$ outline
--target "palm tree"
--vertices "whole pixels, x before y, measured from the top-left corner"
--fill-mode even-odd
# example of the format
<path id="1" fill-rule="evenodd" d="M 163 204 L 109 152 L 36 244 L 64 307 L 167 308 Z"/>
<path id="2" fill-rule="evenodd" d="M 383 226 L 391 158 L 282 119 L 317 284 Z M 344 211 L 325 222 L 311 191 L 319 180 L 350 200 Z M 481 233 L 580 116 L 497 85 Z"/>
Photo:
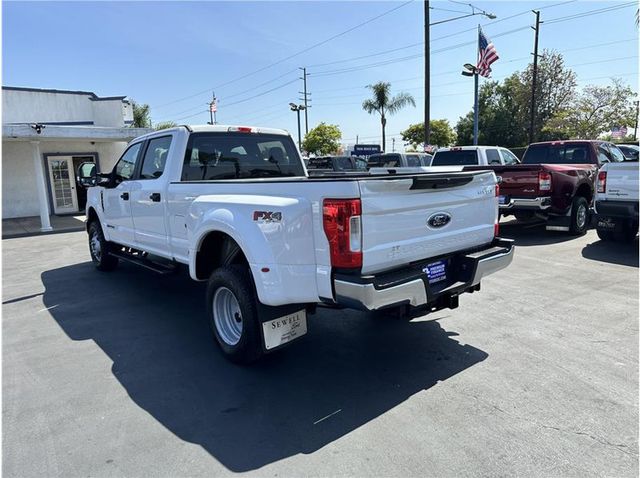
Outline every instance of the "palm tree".
<path id="1" fill-rule="evenodd" d="M 393 115 L 409 104 L 416 106 L 415 101 L 412 95 L 402 92 L 391 99 L 390 92 L 390 83 L 386 82 L 379 82 L 372 85 L 367 85 L 373 92 L 373 99 L 365 100 L 362 105 L 363 109 L 370 114 L 376 113 L 380 114 L 382 129 L 382 149 L 386 151 L 386 139 L 385 135 L 386 117 L 387 114 Z"/>

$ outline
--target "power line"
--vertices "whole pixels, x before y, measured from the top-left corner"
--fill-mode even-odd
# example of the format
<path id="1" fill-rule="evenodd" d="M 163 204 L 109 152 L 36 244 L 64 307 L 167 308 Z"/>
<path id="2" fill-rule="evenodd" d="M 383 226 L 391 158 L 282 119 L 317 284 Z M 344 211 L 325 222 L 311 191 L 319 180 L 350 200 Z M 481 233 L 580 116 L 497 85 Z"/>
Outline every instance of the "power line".
<path id="1" fill-rule="evenodd" d="M 213 89 L 218 89 L 229 84 L 233 83 L 254 75 L 265 70 L 282 63 L 338 38 L 374 21 L 395 11 L 413 2 L 413 0 L 410 0 L 395 7 L 339 33 L 332 36 L 320 42 L 314 44 L 288 56 L 277 61 L 246 74 L 240 76 L 211 88 L 202 91 L 155 107 L 158 108 L 198 96 Z"/>
<path id="2" fill-rule="evenodd" d="M 547 25 L 560 22 L 581 18 L 586 16 L 590 16 L 602 13 L 605 13 L 628 7 L 633 5 L 637 5 L 637 1 L 633 1 L 627 3 L 598 9 L 592 10 L 585 12 L 569 15 L 548 20 L 544 21 Z"/>

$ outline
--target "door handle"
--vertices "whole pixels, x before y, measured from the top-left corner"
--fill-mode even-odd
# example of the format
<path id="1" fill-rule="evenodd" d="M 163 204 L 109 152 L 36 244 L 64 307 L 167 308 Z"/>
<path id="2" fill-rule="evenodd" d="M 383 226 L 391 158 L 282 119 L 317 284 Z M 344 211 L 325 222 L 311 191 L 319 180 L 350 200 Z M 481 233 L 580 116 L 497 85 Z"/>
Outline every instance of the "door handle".
<path id="1" fill-rule="evenodd" d="M 153 193 L 148 197 L 154 202 L 160 202 L 161 198 L 161 194 L 159 193 Z"/>
<path id="2" fill-rule="evenodd" d="M 120 195 L 120 197 L 124 200 L 129 200 L 129 193 L 127 192 L 125 192 Z"/>

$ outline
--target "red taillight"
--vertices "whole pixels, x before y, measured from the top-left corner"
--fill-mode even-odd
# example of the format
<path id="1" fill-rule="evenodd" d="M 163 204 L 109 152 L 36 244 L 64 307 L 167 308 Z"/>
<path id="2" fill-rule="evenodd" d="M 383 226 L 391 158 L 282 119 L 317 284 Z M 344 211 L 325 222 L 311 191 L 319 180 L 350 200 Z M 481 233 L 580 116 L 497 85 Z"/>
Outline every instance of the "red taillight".
<path id="1" fill-rule="evenodd" d="M 495 197 L 499 197 L 500 193 L 500 188 L 499 183 L 496 183 L 495 186 Z"/>
<path id="2" fill-rule="evenodd" d="M 323 226 L 330 248 L 331 266 L 341 268 L 357 268 L 362 266 L 361 213 L 361 199 L 325 199 L 323 203 Z"/>
<path id="3" fill-rule="evenodd" d="M 600 193 L 605 193 L 606 191 L 606 179 L 607 173 L 606 171 L 602 171 L 598 173 L 597 192 Z"/>
<path id="4" fill-rule="evenodd" d="M 500 214 L 498 211 L 498 213 L 495 220 L 494 227 L 494 237 L 497 237 L 499 233 L 499 222 Z M 498 183 L 496 183 L 495 188 L 495 196 L 499 198 L 500 192 L 500 188 Z"/>
<path id="5" fill-rule="evenodd" d="M 228 128 L 228 132 L 253 132 L 253 127 L 239 126 L 237 127 L 230 127 Z"/>
<path id="6" fill-rule="evenodd" d="M 550 191 L 552 186 L 551 178 L 551 174 L 550 173 L 545 171 L 542 171 L 538 173 L 539 191 Z"/>

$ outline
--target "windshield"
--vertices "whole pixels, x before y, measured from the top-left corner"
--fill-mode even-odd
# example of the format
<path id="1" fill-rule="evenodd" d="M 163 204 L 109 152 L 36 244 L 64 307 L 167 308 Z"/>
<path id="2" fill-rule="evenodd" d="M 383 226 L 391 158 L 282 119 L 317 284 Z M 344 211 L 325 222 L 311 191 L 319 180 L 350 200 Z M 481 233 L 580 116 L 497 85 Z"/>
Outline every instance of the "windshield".
<path id="1" fill-rule="evenodd" d="M 524 164 L 540 164 L 544 163 L 551 164 L 589 164 L 589 145 L 584 143 L 582 144 L 542 144 L 529 146 L 525 153 L 522 162 Z"/>
<path id="2" fill-rule="evenodd" d="M 447 151 L 437 151 L 432 159 L 431 166 L 477 165 L 478 163 L 476 150 L 449 150 Z"/>
<path id="3" fill-rule="evenodd" d="M 304 170 L 293 141 L 288 136 L 250 133 L 224 133 L 194 133 L 190 135 L 183 166 L 182 181 L 233 179 L 268 177 L 305 176 Z"/>

